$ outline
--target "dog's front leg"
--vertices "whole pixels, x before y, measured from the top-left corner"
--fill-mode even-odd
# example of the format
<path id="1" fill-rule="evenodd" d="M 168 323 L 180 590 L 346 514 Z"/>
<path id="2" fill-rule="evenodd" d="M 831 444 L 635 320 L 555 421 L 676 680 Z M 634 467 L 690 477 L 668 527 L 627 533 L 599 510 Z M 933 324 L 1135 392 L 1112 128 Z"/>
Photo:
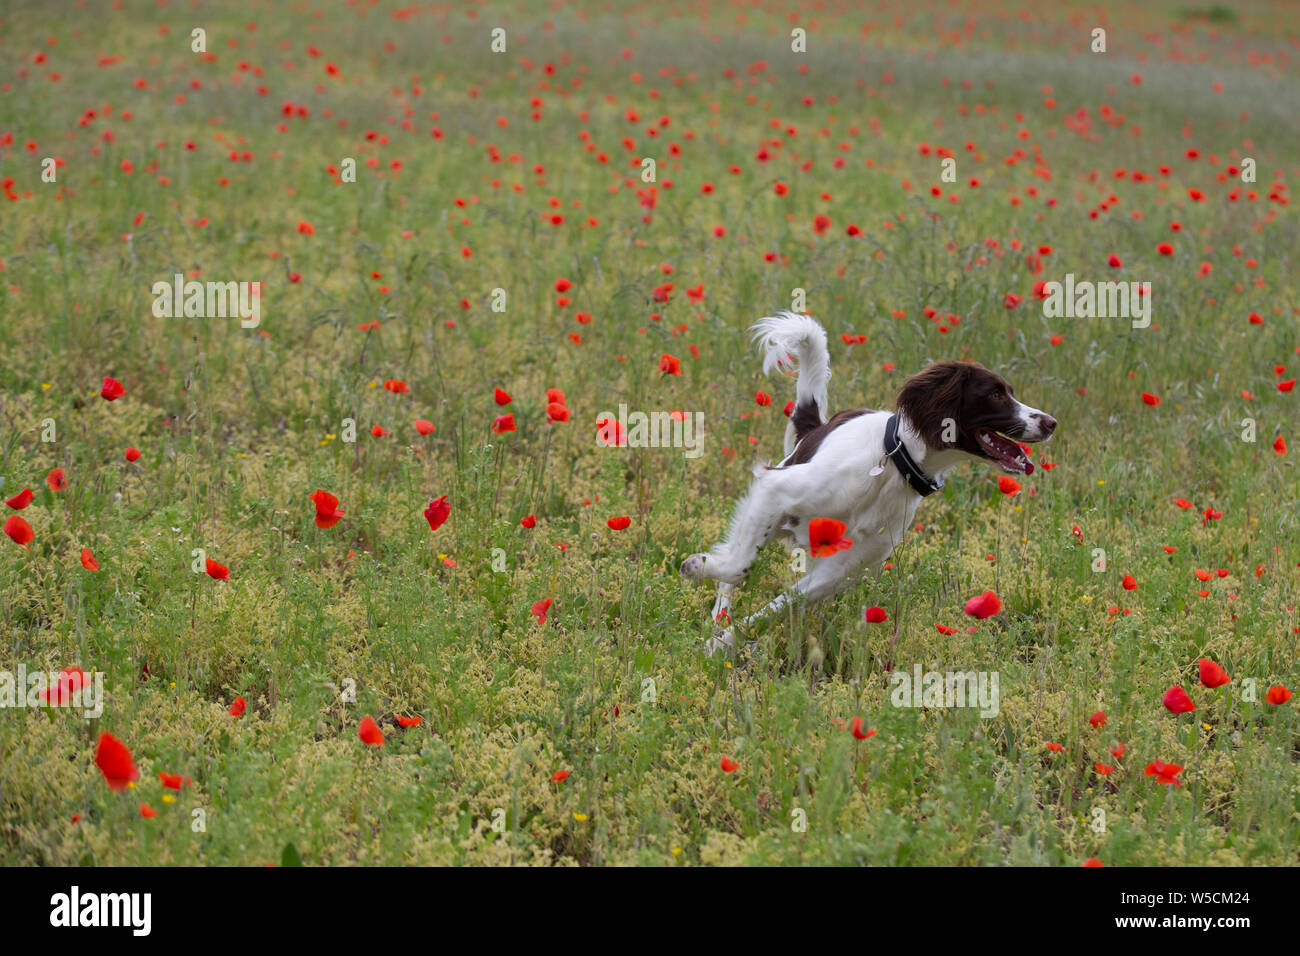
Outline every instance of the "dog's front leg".
<path id="1" fill-rule="evenodd" d="M 721 623 L 725 619 L 729 625 L 731 608 L 736 585 L 729 584 L 724 582 L 719 582 L 717 590 L 717 596 L 711 612 L 711 618 L 714 622 Z"/>
<path id="2" fill-rule="evenodd" d="M 866 548 L 856 543 L 852 548 L 829 557 L 817 559 L 813 570 L 754 614 L 743 619 L 732 628 L 721 630 L 705 643 L 705 651 L 709 656 L 725 647 L 735 647 L 735 630 L 743 631 L 766 618 L 782 610 L 794 601 L 801 598 L 811 603 L 820 601 L 837 593 L 854 579 L 854 573 L 867 558 Z"/>

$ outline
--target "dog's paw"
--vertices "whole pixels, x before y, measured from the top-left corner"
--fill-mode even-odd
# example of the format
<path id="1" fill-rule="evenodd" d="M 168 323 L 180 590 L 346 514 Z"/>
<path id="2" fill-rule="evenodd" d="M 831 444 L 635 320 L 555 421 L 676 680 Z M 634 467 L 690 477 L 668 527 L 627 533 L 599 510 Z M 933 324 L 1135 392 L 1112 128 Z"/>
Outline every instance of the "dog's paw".
<path id="1" fill-rule="evenodd" d="M 704 643 L 704 649 L 706 656 L 712 656 L 718 652 L 732 649 L 735 645 L 734 633 L 731 628 L 716 630 L 714 635 Z"/>
<path id="2" fill-rule="evenodd" d="M 704 569 L 707 558 L 707 554 L 697 553 L 691 555 L 683 561 L 680 570 L 680 575 L 684 578 L 690 580 L 701 580 L 705 578 Z"/>

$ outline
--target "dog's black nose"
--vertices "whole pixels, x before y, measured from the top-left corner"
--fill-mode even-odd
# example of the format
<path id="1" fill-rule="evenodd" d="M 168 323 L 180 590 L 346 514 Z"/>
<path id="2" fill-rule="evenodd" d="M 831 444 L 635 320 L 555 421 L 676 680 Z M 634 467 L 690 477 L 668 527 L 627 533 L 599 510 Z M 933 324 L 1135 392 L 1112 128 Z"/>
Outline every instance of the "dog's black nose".
<path id="1" fill-rule="evenodd" d="M 1046 436 L 1050 436 L 1054 431 L 1057 425 L 1057 420 L 1051 416 L 1045 413 L 1039 413 L 1038 416 L 1040 425 Z"/>

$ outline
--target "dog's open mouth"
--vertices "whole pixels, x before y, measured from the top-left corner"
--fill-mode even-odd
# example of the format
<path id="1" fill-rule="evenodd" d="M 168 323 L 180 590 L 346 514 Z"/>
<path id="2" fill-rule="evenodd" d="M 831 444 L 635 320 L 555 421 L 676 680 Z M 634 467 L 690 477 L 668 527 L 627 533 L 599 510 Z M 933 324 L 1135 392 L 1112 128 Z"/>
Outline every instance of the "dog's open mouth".
<path id="1" fill-rule="evenodd" d="M 984 456 L 997 464 L 1008 473 L 1030 475 L 1034 470 L 1034 465 L 1030 462 L 1017 442 L 991 429 L 982 427 L 975 430 L 976 443 Z"/>

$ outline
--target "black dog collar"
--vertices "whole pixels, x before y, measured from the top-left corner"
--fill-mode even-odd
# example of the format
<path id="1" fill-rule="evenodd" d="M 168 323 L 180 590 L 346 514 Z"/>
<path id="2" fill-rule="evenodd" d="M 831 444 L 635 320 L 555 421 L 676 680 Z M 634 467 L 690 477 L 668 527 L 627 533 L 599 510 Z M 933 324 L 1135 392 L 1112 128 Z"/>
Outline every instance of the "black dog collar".
<path id="1" fill-rule="evenodd" d="M 903 442 L 898 436 L 898 417 L 896 413 L 889 418 L 886 426 L 884 440 L 885 453 L 893 462 L 910 488 L 924 498 L 943 487 L 943 482 L 934 480 L 922 472 L 910 455 Z"/>

